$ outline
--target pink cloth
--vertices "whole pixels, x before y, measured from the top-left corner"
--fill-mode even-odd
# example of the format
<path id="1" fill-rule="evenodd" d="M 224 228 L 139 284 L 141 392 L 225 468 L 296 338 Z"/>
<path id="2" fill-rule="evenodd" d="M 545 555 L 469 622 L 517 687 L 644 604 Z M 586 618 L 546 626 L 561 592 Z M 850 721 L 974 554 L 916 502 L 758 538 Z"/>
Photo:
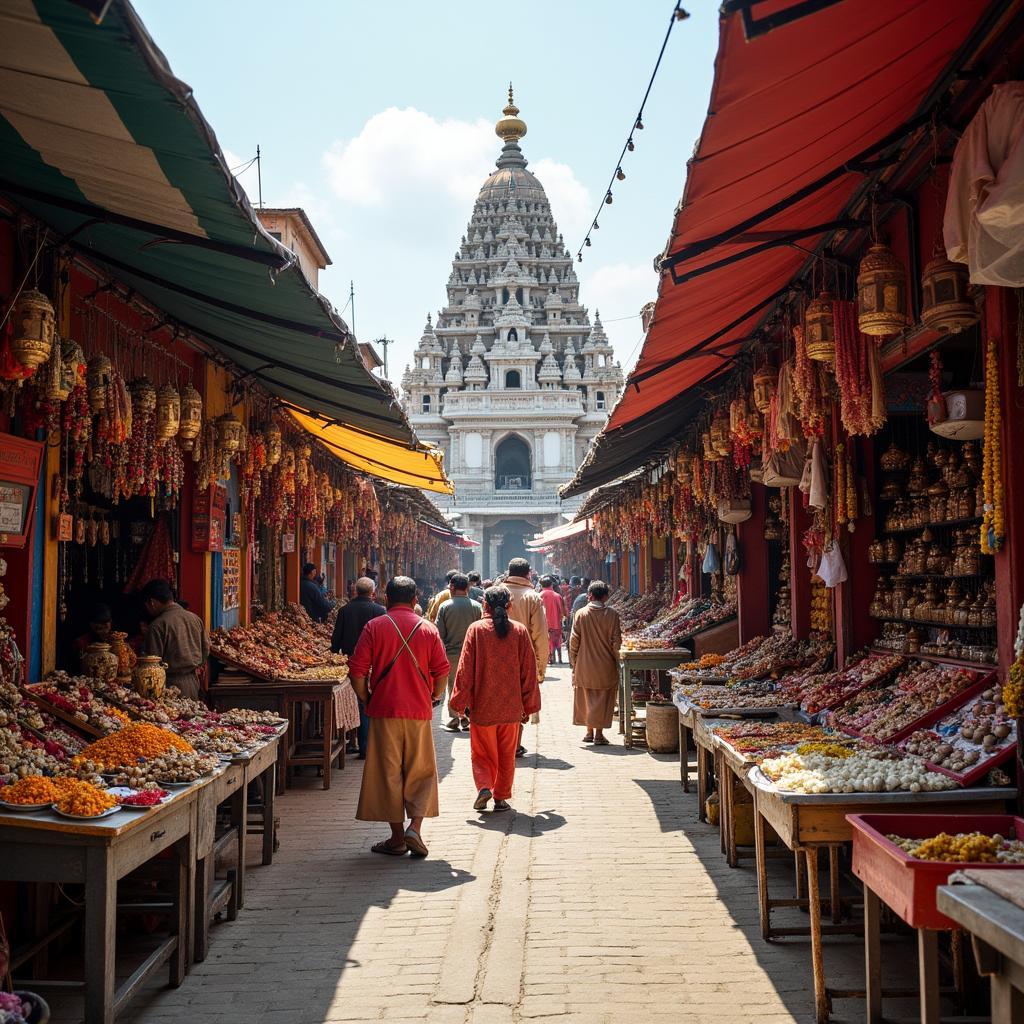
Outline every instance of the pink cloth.
<path id="1" fill-rule="evenodd" d="M 349 682 L 345 681 L 341 686 L 335 689 L 333 693 L 334 717 L 336 728 L 343 732 L 358 728 L 360 723 L 358 703 L 354 690 Z"/>

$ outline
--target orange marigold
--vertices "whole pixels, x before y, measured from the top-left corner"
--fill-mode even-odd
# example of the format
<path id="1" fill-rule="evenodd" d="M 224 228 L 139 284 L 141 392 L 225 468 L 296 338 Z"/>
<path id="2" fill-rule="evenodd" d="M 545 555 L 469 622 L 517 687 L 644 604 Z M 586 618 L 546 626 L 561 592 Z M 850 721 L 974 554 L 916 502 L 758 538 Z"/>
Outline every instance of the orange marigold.
<path id="1" fill-rule="evenodd" d="M 148 723 L 141 722 L 132 724 L 89 745 L 74 759 L 75 764 L 90 760 L 107 768 L 133 765 L 141 758 L 156 757 L 173 750 L 193 752 L 194 748 L 177 734 Z"/>
<path id="2" fill-rule="evenodd" d="M 66 780 L 66 784 L 62 787 L 63 791 L 55 801 L 56 806 L 63 812 L 83 817 L 97 816 L 117 804 L 116 799 L 108 793 L 87 782 L 76 780 Z"/>
<path id="3" fill-rule="evenodd" d="M 0 788 L 0 800 L 12 804 L 22 804 L 26 805 L 51 803 L 57 798 L 57 792 L 52 779 L 37 775 L 24 777 L 12 784 Z"/>

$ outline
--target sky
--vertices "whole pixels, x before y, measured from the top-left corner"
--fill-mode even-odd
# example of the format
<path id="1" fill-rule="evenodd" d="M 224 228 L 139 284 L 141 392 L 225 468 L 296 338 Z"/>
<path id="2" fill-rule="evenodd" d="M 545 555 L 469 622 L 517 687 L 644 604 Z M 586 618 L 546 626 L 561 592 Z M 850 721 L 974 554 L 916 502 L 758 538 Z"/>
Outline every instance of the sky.
<path id="1" fill-rule="evenodd" d="M 190 85 L 233 170 L 250 161 L 260 145 L 263 204 L 304 207 L 333 262 L 318 283 L 361 340 L 395 339 L 388 351 L 389 377 L 397 383 L 421 335 L 426 316 L 442 307 L 451 264 L 481 184 L 493 168 L 502 144 L 493 132 L 512 79 L 517 104 L 529 129 L 522 150 L 545 188 L 568 248 L 575 254 L 599 205 L 643 96 L 675 4 L 670 0 L 517 0 L 516 4 L 348 0 L 134 0 L 134 5 L 177 76 Z M 625 371 L 634 365 L 642 338 L 639 310 L 657 291 L 653 260 L 663 250 L 708 104 L 717 39 L 717 3 L 691 0 L 689 20 L 676 23 L 624 171 L 578 271 L 583 305 L 599 311 Z M 254 206 L 258 199 L 255 166 L 238 174 Z M 354 312 L 346 306 L 354 282 Z"/>

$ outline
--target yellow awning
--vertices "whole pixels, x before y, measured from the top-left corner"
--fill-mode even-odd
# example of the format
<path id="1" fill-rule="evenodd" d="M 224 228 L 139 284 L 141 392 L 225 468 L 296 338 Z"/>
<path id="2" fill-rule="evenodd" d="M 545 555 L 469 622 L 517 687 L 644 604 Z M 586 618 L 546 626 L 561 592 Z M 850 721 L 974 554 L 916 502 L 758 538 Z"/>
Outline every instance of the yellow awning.
<path id="1" fill-rule="evenodd" d="M 293 406 L 289 406 L 289 411 L 298 424 L 341 460 L 353 468 L 383 480 L 438 493 L 454 494 L 454 486 L 443 471 L 443 451 L 425 447 L 411 448 L 396 441 L 356 428 L 314 416 Z"/>

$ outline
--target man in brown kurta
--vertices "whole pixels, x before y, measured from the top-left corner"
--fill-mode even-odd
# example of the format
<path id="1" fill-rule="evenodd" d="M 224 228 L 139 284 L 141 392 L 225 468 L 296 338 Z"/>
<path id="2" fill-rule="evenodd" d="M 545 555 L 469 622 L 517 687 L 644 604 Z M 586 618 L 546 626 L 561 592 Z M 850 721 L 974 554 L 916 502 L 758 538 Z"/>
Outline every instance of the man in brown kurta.
<path id="1" fill-rule="evenodd" d="M 574 724 L 587 728 L 583 742 L 606 746 L 609 742 L 602 732 L 612 724 L 618 686 L 618 653 L 621 646 L 621 627 L 618 613 L 604 604 L 609 594 L 608 584 L 595 580 L 588 587 L 588 604 L 574 615 L 569 644 L 569 659 L 573 672 L 574 700 Z"/>
<path id="2" fill-rule="evenodd" d="M 171 587 L 166 580 L 155 579 L 148 582 L 142 590 L 143 603 L 147 612 L 153 617 L 147 633 L 145 649 L 147 654 L 158 655 L 167 665 L 166 685 L 177 687 L 185 698 L 195 699 L 199 698 L 198 671 L 205 666 L 209 655 L 209 639 L 203 620 L 174 601 Z"/>
<path id="3" fill-rule="evenodd" d="M 549 651 L 548 642 L 548 626 L 544 606 L 539 594 L 535 591 L 530 579 L 531 569 L 528 561 L 523 558 L 514 558 L 509 561 L 507 579 L 503 582 L 512 595 L 512 602 L 508 610 L 509 618 L 525 626 L 530 633 L 537 663 L 538 684 L 544 681 Z M 517 757 L 525 756 L 526 752 L 520 738 L 516 753 Z M 531 723 L 539 722 L 539 714 L 531 714 Z"/>

